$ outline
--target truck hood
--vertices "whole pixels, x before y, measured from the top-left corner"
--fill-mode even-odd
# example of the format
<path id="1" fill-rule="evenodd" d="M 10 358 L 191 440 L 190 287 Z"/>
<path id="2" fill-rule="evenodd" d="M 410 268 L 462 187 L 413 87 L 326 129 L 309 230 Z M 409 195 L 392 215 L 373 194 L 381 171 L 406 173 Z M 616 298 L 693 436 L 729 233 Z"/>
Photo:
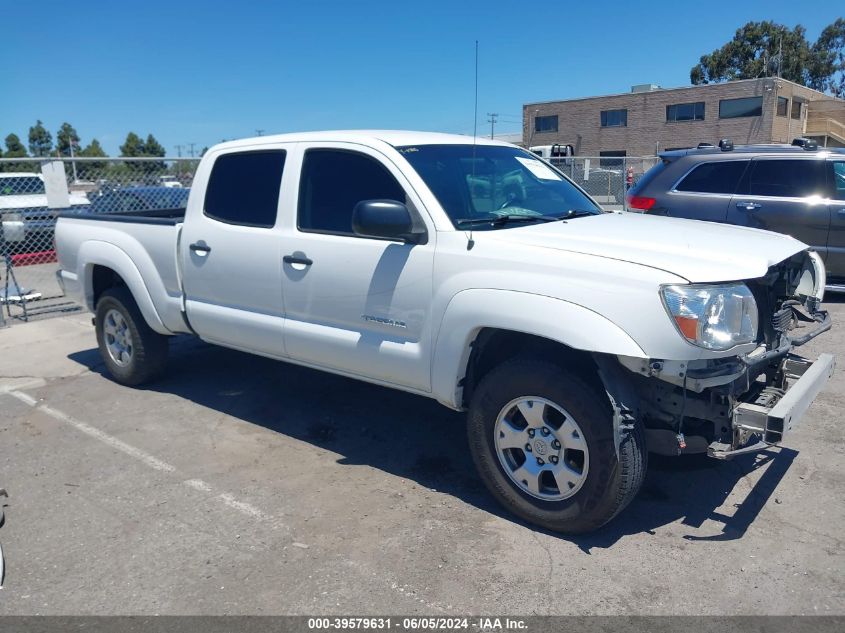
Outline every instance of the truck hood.
<path id="1" fill-rule="evenodd" d="M 510 243 L 584 254 L 614 259 L 663 270 L 684 278 L 692 283 L 720 282 L 758 278 L 766 274 L 768 268 L 807 248 L 805 244 L 789 236 L 757 229 L 692 220 L 652 216 L 633 213 L 608 213 L 595 216 L 576 218 L 568 221 L 539 224 L 497 230 L 484 234 L 484 238 Z"/>

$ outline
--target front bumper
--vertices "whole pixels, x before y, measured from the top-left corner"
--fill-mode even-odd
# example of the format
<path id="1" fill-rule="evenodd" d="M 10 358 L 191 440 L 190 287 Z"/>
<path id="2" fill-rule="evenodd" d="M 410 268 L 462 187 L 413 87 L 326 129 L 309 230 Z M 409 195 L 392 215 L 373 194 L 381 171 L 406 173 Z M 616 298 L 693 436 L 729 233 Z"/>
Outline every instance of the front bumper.
<path id="1" fill-rule="evenodd" d="M 738 448 L 715 442 L 708 449 L 708 455 L 720 459 L 728 459 L 737 455 L 758 452 L 781 442 L 785 436 L 797 427 L 810 405 L 832 376 L 835 368 L 835 360 L 832 354 L 822 353 L 815 362 L 790 353 L 784 361 L 782 370 L 787 387 L 782 394 L 765 390 L 752 401 L 741 402 L 734 407 L 732 418 L 734 432 L 741 438 L 759 437 L 758 442 Z"/>

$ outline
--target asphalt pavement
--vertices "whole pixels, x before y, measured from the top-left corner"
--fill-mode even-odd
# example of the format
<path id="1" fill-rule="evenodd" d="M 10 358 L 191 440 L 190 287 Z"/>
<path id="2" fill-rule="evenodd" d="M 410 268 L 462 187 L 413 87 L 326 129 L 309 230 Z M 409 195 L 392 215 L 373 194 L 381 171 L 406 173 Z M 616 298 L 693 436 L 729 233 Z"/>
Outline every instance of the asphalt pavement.
<path id="1" fill-rule="evenodd" d="M 124 388 L 104 376 L 89 315 L 75 314 L 0 329 L 0 485 L 9 492 L 0 539 L 6 555 L 6 580 L 0 592 L 0 614 L 768 614 L 845 614 L 845 471 L 843 467 L 845 370 L 840 368 L 783 449 L 722 463 L 708 458 L 652 459 L 643 490 L 623 515 L 596 534 L 573 538 L 547 533 L 522 523 L 496 506 L 477 478 L 469 457 L 462 416 L 426 399 L 186 339 L 174 341 L 167 376 L 145 389 Z M 845 301 L 830 301 L 835 329 L 803 348 L 810 357 L 826 350 L 845 360 Z"/>

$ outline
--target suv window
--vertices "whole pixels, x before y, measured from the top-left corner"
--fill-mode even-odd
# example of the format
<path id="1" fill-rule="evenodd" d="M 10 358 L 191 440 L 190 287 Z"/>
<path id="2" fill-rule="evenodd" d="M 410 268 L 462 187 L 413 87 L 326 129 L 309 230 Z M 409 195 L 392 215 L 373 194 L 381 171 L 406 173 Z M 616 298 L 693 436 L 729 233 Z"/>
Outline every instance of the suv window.
<path id="1" fill-rule="evenodd" d="M 829 161 L 830 168 L 828 173 L 832 176 L 832 198 L 836 200 L 845 200 L 845 160 Z"/>
<path id="2" fill-rule="evenodd" d="M 370 156 L 350 151 L 329 149 L 310 149 L 305 152 L 300 185 L 298 212 L 298 226 L 301 231 L 322 232 L 353 235 L 352 224 L 352 215 L 355 205 L 362 200 L 385 199 L 406 203 L 406 195 L 400 184 L 382 164 Z"/>
<path id="3" fill-rule="evenodd" d="M 676 187 L 677 191 L 708 193 L 733 194 L 741 177 L 747 166 L 749 161 L 741 160 L 733 161 L 718 161 L 702 163 L 692 170 Z"/>
<path id="4" fill-rule="evenodd" d="M 45 186 L 43 180 L 37 176 L 15 177 L 10 177 L 0 178 L 0 195 L 17 195 L 40 194 L 45 194 Z"/>
<path id="5" fill-rule="evenodd" d="M 227 223 L 241 225 L 268 228 L 273 227 L 276 220 L 282 175 L 286 154 L 284 150 L 268 150 L 226 154 L 217 158 L 213 166 L 206 192 L 204 214 L 210 218 Z"/>
<path id="6" fill-rule="evenodd" d="M 805 197 L 817 194 L 822 196 L 825 188 L 821 161 L 815 160 L 759 159 L 752 162 L 747 185 L 747 195 L 754 195 L 778 197 Z"/>

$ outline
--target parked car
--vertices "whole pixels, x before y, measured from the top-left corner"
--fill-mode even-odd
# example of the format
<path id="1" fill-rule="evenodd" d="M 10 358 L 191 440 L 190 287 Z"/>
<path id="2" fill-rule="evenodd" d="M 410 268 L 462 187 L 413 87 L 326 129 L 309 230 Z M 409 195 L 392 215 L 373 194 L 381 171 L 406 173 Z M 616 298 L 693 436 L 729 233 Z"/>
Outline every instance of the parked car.
<path id="1" fill-rule="evenodd" d="M 190 332 L 208 342 L 292 362 L 432 398 L 453 409 L 468 411 L 468 453 L 492 495 L 514 514 L 549 529 L 570 532 L 592 531 L 616 516 L 636 494 L 644 478 L 648 451 L 666 454 L 705 453 L 723 459 L 776 446 L 798 422 L 833 371 L 833 356 L 824 353 L 814 362 L 793 354 L 795 348 L 830 328 L 830 316 L 819 308 L 826 276 L 819 256 L 791 237 L 765 231 L 633 214 L 607 214 L 565 175 L 526 150 L 500 142 L 433 133 L 349 131 L 282 135 L 220 144 L 204 154 L 184 212 L 61 216 L 56 230 L 61 279 L 66 289 L 95 313 L 96 336 L 105 366 L 117 382 L 136 386 L 163 372 L 170 335 Z M 813 325 L 793 329 L 799 318 Z"/>
<path id="2" fill-rule="evenodd" d="M 53 232 L 56 220 L 57 210 L 49 208 L 43 175 L 34 172 L 0 173 L 0 220 L 7 249 L 15 253 L 37 252 L 52 249 Z M 78 209 L 87 207 L 89 201 L 85 193 L 70 191 L 69 195 L 70 209 Z"/>
<path id="3" fill-rule="evenodd" d="M 93 196 L 88 210 L 92 213 L 131 213 L 155 210 L 184 209 L 188 200 L 190 189 L 153 186 L 138 186 L 107 189 Z"/>
<path id="4" fill-rule="evenodd" d="M 176 175 L 163 175 L 159 177 L 159 184 L 164 187 L 173 188 L 179 188 L 184 187 L 182 183 Z"/>
<path id="5" fill-rule="evenodd" d="M 724 140 L 718 148 L 711 145 L 693 149 L 666 152 L 660 155 L 661 161 L 641 178 L 629 192 L 628 207 L 650 214 L 711 221 L 765 229 L 790 235 L 811 246 L 825 263 L 831 287 L 845 291 L 845 149 L 819 148 L 815 142 L 797 138 L 793 145 L 757 145 L 735 146 Z"/>

